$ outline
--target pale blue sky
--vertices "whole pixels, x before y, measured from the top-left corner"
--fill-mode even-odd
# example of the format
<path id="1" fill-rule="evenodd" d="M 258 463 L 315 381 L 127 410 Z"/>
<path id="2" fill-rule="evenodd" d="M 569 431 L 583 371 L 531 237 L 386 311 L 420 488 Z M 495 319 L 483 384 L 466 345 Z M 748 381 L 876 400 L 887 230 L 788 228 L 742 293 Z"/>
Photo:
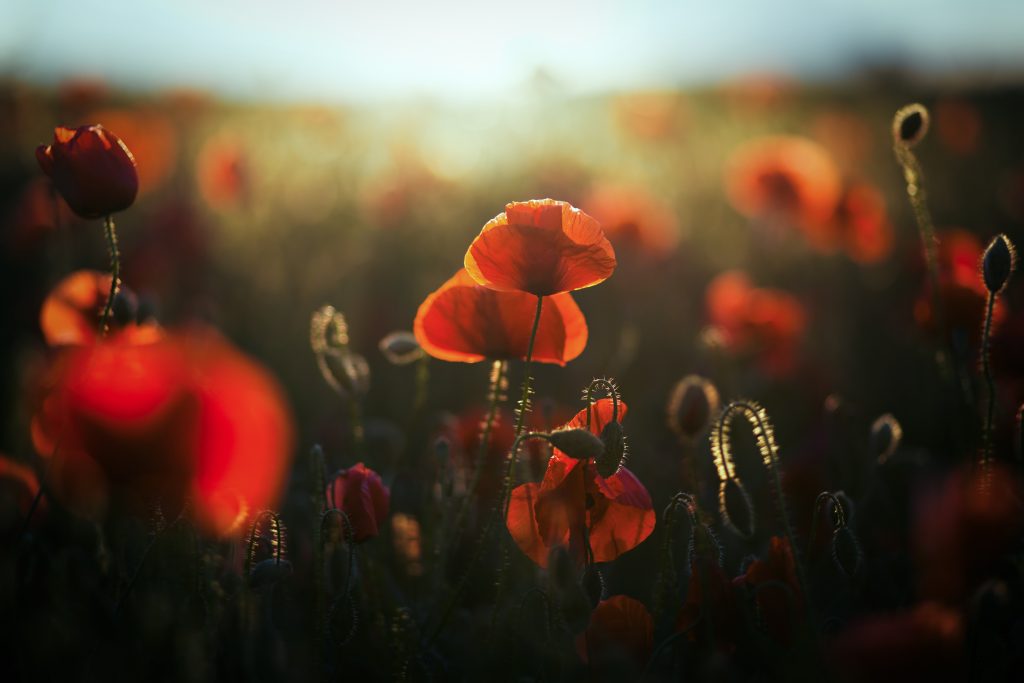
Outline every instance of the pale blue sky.
<path id="1" fill-rule="evenodd" d="M 465 98 L 508 95 L 540 68 L 574 92 L 709 82 L 743 73 L 771 71 L 798 77 L 823 78 L 843 75 L 866 61 L 877 65 L 891 59 L 930 72 L 971 69 L 1023 70 L 1024 64 L 1024 0 L 591 0 L 524 0 L 500 2 L 453 0 L 91 0 L 0 0 L 0 73 L 48 83 L 72 76 L 99 76 L 119 87 L 194 86 L 240 97 L 345 100 L 415 95 L 435 95 Z"/>

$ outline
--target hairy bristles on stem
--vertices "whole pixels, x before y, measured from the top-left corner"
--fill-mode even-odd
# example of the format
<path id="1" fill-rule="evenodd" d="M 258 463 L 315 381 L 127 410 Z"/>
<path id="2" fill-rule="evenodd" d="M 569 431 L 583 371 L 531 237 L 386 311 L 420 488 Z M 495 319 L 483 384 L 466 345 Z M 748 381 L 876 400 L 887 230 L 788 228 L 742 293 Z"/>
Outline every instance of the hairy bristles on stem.
<path id="1" fill-rule="evenodd" d="M 250 528 L 246 543 L 245 576 L 249 575 L 253 567 L 258 561 L 259 545 L 258 541 L 263 537 L 263 525 L 266 524 L 266 528 L 269 538 L 271 557 L 276 563 L 280 563 L 286 556 L 286 540 L 284 526 L 277 513 L 266 509 L 255 517 Z"/>
<path id="2" fill-rule="evenodd" d="M 102 336 L 106 336 L 109 331 L 109 321 L 113 305 L 121 285 L 120 274 L 120 255 L 115 224 L 111 215 L 107 215 L 104 220 L 104 226 L 111 267 L 111 284 L 107 300 L 101 317 L 100 332 Z"/>
<path id="3" fill-rule="evenodd" d="M 687 562 L 692 572 L 695 559 L 702 557 L 710 559 L 721 567 L 722 561 L 722 550 L 712 530 L 701 522 L 696 498 L 691 493 L 677 492 L 663 511 L 661 528 L 664 534 L 660 554 L 659 570 L 655 585 L 654 602 L 654 614 L 659 614 L 669 604 L 674 604 L 679 582 L 676 572 L 675 545 L 676 536 L 675 529 L 684 518 L 689 522 L 690 532 L 687 544 Z"/>
<path id="4" fill-rule="evenodd" d="M 587 405 L 587 417 L 586 428 L 590 429 L 592 418 L 592 407 L 594 403 L 594 393 L 598 390 L 603 390 L 612 401 L 613 408 L 612 421 L 619 421 L 619 403 L 621 400 L 621 395 L 618 387 L 613 378 L 594 378 L 586 388 L 583 393 L 583 399 Z"/>

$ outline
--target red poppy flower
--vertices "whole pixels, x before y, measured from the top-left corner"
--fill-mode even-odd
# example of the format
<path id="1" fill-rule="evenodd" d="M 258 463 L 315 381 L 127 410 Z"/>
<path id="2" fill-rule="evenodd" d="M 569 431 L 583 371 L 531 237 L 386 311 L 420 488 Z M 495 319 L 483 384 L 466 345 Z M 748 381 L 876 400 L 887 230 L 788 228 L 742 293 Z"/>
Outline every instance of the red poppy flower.
<path id="1" fill-rule="evenodd" d="M 758 139 L 747 143 L 734 153 L 727 166 L 725 183 L 729 199 L 738 212 L 748 217 L 781 219 L 802 227 L 812 228 L 825 224 L 830 220 L 840 198 L 841 186 L 840 173 L 826 150 L 812 140 L 793 136 L 777 136 Z"/>
<path id="2" fill-rule="evenodd" d="M 288 462 L 293 428 L 281 391 L 268 373 L 214 333 L 192 331 L 161 336 L 146 344 L 124 335 L 66 351 L 51 368 L 50 388 L 33 420 L 33 441 L 41 456 L 54 459 L 52 470 L 58 494 L 85 514 L 101 514 L 108 495 L 118 505 L 146 513 L 158 502 L 171 513 L 190 498 L 195 519 L 206 530 L 220 535 L 234 532 L 248 513 L 270 506 L 278 496 Z"/>
<path id="3" fill-rule="evenodd" d="M 380 528 L 386 521 L 389 509 L 390 493 L 378 474 L 360 462 L 352 467 L 338 472 L 328 486 L 327 498 L 331 506 L 344 512 L 348 517 L 351 524 L 355 542 L 360 543 L 377 536 Z"/>
<path id="4" fill-rule="evenodd" d="M 698 619 L 710 620 L 715 636 L 715 643 L 720 648 L 731 649 L 737 641 L 739 624 L 739 616 L 733 584 L 717 561 L 704 557 L 698 557 L 692 562 L 685 603 L 677 615 L 676 626 L 677 631 L 687 630 L 687 637 L 691 640 L 696 640 L 700 634 L 700 626 L 696 626 Z"/>
<path id="5" fill-rule="evenodd" d="M 649 493 L 638 479 L 624 466 L 607 478 L 600 476 L 593 461 L 577 460 L 555 449 L 542 482 L 522 484 L 512 491 L 506 524 L 511 535 L 522 551 L 542 567 L 546 566 L 549 552 L 553 546 L 566 545 L 580 562 L 584 557 L 584 532 L 589 530 L 589 540 L 595 562 L 608 562 L 637 546 L 649 536 L 655 525 L 656 516 Z M 610 399 L 602 399 L 594 404 L 590 431 L 599 435 L 606 424 L 611 421 L 612 403 Z M 586 428 L 587 409 L 583 409 L 564 428 Z M 626 405 L 619 402 L 619 421 L 626 415 Z"/>
<path id="6" fill-rule="evenodd" d="M 603 185 L 594 188 L 582 204 L 588 213 L 598 220 L 610 240 L 617 245 L 630 245 L 656 254 L 670 252 L 679 240 L 679 228 L 675 215 L 669 206 L 643 189 L 623 186 Z"/>
<path id="7" fill-rule="evenodd" d="M 706 307 L 711 324 L 717 329 L 726 348 L 736 354 L 755 358 L 764 373 L 774 376 L 784 375 L 792 370 L 796 362 L 796 350 L 806 325 L 806 315 L 803 307 L 794 296 L 778 290 L 754 288 L 745 274 L 738 271 L 728 271 L 721 274 L 710 283 L 705 294 Z"/>
<path id="8" fill-rule="evenodd" d="M 865 617 L 853 623 L 835 638 L 829 646 L 829 658 L 840 680 L 876 683 L 916 680 L 941 681 L 965 680 L 964 625 L 960 613 L 936 603 L 924 602 L 905 612 Z"/>
<path id="9" fill-rule="evenodd" d="M 798 583 L 794 554 L 787 539 L 772 536 L 767 559 L 759 559 L 752 561 L 744 575 L 734 579 L 733 584 L 735 588 L 745 587 L 754 592 L 756 605 L 762 622 L 767 632 L 782 642 L 789 642 L 792 637 L 797 621 L 802 618 L 804 607 L 803 597 Z M 767 585 L 758 591 L 758 586 L 769 583 L 780 583 L 788 587 L 788 591 L 778 585 Z"/>
<path id="10" fill-rule="evenodd" d="M 526 292 L 540 297 L 596 285 L 609 277 L 615 269 L 616 261 L 612 246 L 605 237 L 600 225 L 595 219 L 565 202 L 544 199 L 509 203 L 503 212 L 487 223 L 469 247 L 465 257 L 465 266 L 471 277 L 485 287 L 498 290 Z"/>
<path id="11" fill-rule="evenodd" d="M 424 350 L 432 356 L 447 361 L 476 362 L 486 359 L 525 359 L 537 303 L 536 298 L 523 292 L 493 290 L 478 284 L 462 269 L 437 290 L 428 296 L 418 310 L 414 323 L 414 334 Z M 577 357 L 585 347 L 588 333 L 585 318 L 569 293 L 561 293 L 549 297 L 543 306 L 533 352 L 533 360 L 561 365 Z"/>
<path id="12" fill-rule="evenodd" d="M 577 636 L 575 643 L 577 652 L 583 661 L 596 665 L 600 662 L 620 662 L 624 660 L 641 669 L 647 662 L 653 650 L 653 619 L 644 604 L 625 595 L 616 595 L 600 602 L 591 614 L 590 621 L 584 633 Z"/>
<path id="13" fill-rule="evenodd" d="M 130 151 L 120 139 L 101 125 L 89 125 L 74 129 L 62 127 L 55 128 L 54 141 L 50 146 L 39 146 L 35 152 L 41 168 L 50 178 L 71 209 L 82 218 L 92 219 L 102 217 L 127 208 L 133 203 L 138 191 L 138 177 L 135 161 Z"/>

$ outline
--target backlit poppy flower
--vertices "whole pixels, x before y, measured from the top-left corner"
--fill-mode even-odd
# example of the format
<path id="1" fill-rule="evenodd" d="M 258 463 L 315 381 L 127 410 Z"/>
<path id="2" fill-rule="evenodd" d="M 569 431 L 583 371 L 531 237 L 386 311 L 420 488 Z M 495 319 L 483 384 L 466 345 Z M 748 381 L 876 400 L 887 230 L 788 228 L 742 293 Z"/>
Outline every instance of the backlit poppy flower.
<path id="1" fill-rule="evenodd" d="M 494 290 L 477 284 L 465 269 L 461 269 L 437 290 L 428 296 L 418 310 L 414 323 L 414 335 L 428 355 L 447 361 L 476 362 L 483 360 L 525 359 L 537 304 L 536 298 L 524 292 Z M 587 325 L 582 313 L 569 293 L 560 293 L 547 298 L 543 307 L 533 350 L 533 361 L 564 365 L 582 352 L 587 342 Z"/>
<path id="2" fill-rule="evenodd" d="M 577 560 L 582 562 L 585 554 L 584 537 L 587 532 L 594 562 L 608 562 L 637 546 L 649 536 L 655 525 L 656 516 L 649 493 L 638 479 L 624 466 L 608 477 L 600 476 L 593 461 L 576 460 L 555 448 L 542 482 L 522 484 L 512 491 L 506 524 L 511 535 L 523 552 L 541 566 L 545 566 L 551 547 L 565 544 Z M 598 436 L 612 417 L 612 403 L 610 399 L 602 399 L 594 404 L 590 431 Z M 584 408 L 564 428 L 586 428 L 587 412 Z M 626 415 L 626 405 L 619 401 L 619 421 Z"/>
<path id="3" fill-rule="evenodd" d="M 327 492 L 327 499 L 330 506 L 344 512 L 351 523 L 354 542 L 361 543 L 378 535 L 380 529 L 387 520 L 390 498 L 390 493 L 379 475 L 360 462 L 351 468 L 340 470 L 328 485 Z"/>
<path id="4" fill-rule="evenodd" d="M 911 680 L 946 681 L 966 680 L 967 674 L 964 645 L 965 627 L 962 616 L 958 612 L 933 602 L 924 602 L 907 611 L 864 617 L 852 623 L 831 642 L 828 648 L 828 657 L 839 681 L 871 683 L 900 682 Z"/>
<path id="5" fill-rule="evenodd" d="M 616 595 L 600 602 L 591 614 L 590 621 L 584 633 L 577 636 L 575 642 L 576 650 L 582 660 L 595 665 L 602 663 L 616 664 L 629 663 L 642 670 L 653 650 L 653 620 L 647 608 L 639 601 L 624 595 Z"/>
<path id="6" fill-rule="evenodd" d="M 747 568 L 745 574 L 734 579 L 733 586 L 738 589 L 745 588 L 751 592 L 761 622 L 768 634 L 784 643 L 789 642 L 804 612 L 804 598 L 799 587 L 793 550 L 787 539 L 780 537 L 771 537 L 767 559 L 755 559 Z"/>
<path id="7" fill-rule="evenodd" d="M 234 532 L 249 513 L 271 506 L 279 493 L 289 460 L 293 426 L 281 391 L 271 376 L 215 333 L 195 330 L 158 336 L 148 344 L 119 334 L 95 344 L 73 348 L 55 359 L 50 386 L 33 423 L 33 442 L 42 457 L 52 459 L 56 492 L 80 511 L 101 514 L 106 494 L 116 505 L 147 514 L 157 502 L 169 513 L 180 509 L 187 499 L 196 522 L 206 531 L 221 535 Z"/>
<path id="8" fill-rule="evenodd" d="M 138 191 L 138 177 L 135 161 L 130 151 L 120 139 L 101 125 L 88 125 L 76 129 L 61 127 L 55 128 L 53 144 L 46 146 L 38 146 L 36 156 L 41 168 L 50 178 L 71 209 L 81 217 L 89 219 L 99 218 L 127 208 L 133 203 Z"/>
<path id="9" fill-rule="evenodd" d="M 826 224 L 830 220 L 840 198 L 841 178 L 837 167 L 825 149 L 809 139 L 793 136 L 774 136 L 757 139 L 747 143 L 735 151 L 727 164 L 725 182 L 727 194 L 732 205 L 743 215 L 753 218 L 782 220 L 806 229 Z"/>
<path id="10" fill-rule="evenodd" d="M 806 326 L 806 314 L 803 307 L 794 296 L 778 290 L 754 288 L 745 274 L 738 271 L 728 271 L 716 277 L 708 286 L 705 296 L 705 303 L 709 319 L 724 347 L 739 355 L 753 357 L 763 372 L 775 376 L 787 374 L 795 366 L 797 346 Z"/>
<path id="11" fill-rule="evenodd" d="M 679 227 L 674 212 L 665 203 L 643 189 L 611 185 L 601 185 L 594 188 L 582 203 L 585 210 L 599 222 L 612 243 L 620 247 L 628 245 L 654 253 L 670 252 L 679 240 Z"/>
<path id="12" fill-rule="evenodd" d="M 614 251 L 595 219 L 565 202 L 548 199 L 508 203 L 503 212 L 487 223 L 469 247 L 465 257 L 465 267 L 471 277 L 481 285 L 496 290 L 526 292 L 540 297 L 596 285 L 609 277 L 617 266 Z"/>

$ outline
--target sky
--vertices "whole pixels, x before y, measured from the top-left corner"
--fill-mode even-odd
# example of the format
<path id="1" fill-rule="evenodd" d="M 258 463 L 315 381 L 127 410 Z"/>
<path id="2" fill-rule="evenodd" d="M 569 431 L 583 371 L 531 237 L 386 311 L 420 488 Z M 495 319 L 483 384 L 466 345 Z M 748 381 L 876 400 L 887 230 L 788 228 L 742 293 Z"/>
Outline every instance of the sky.
<path id="1" fill-rule="evenodd" d="M 897 64 L 934 74 L 972 70 L 1024 71 L 1024 0 L 519 0 L 512 2 L 423 0 L 0 0 L 0 74 L 43 84 L 74 77 L 99 78 L 117 87 L 152 89 L 189 86 L 239 98 L 336 101 L 425 96 L 459 99 L 491 98 L 510 99 L 539 73 L 570 93 L 701 84 L 753 73 L 770 73 L 804 79 L 839 79 L 866 66 Z"/>

